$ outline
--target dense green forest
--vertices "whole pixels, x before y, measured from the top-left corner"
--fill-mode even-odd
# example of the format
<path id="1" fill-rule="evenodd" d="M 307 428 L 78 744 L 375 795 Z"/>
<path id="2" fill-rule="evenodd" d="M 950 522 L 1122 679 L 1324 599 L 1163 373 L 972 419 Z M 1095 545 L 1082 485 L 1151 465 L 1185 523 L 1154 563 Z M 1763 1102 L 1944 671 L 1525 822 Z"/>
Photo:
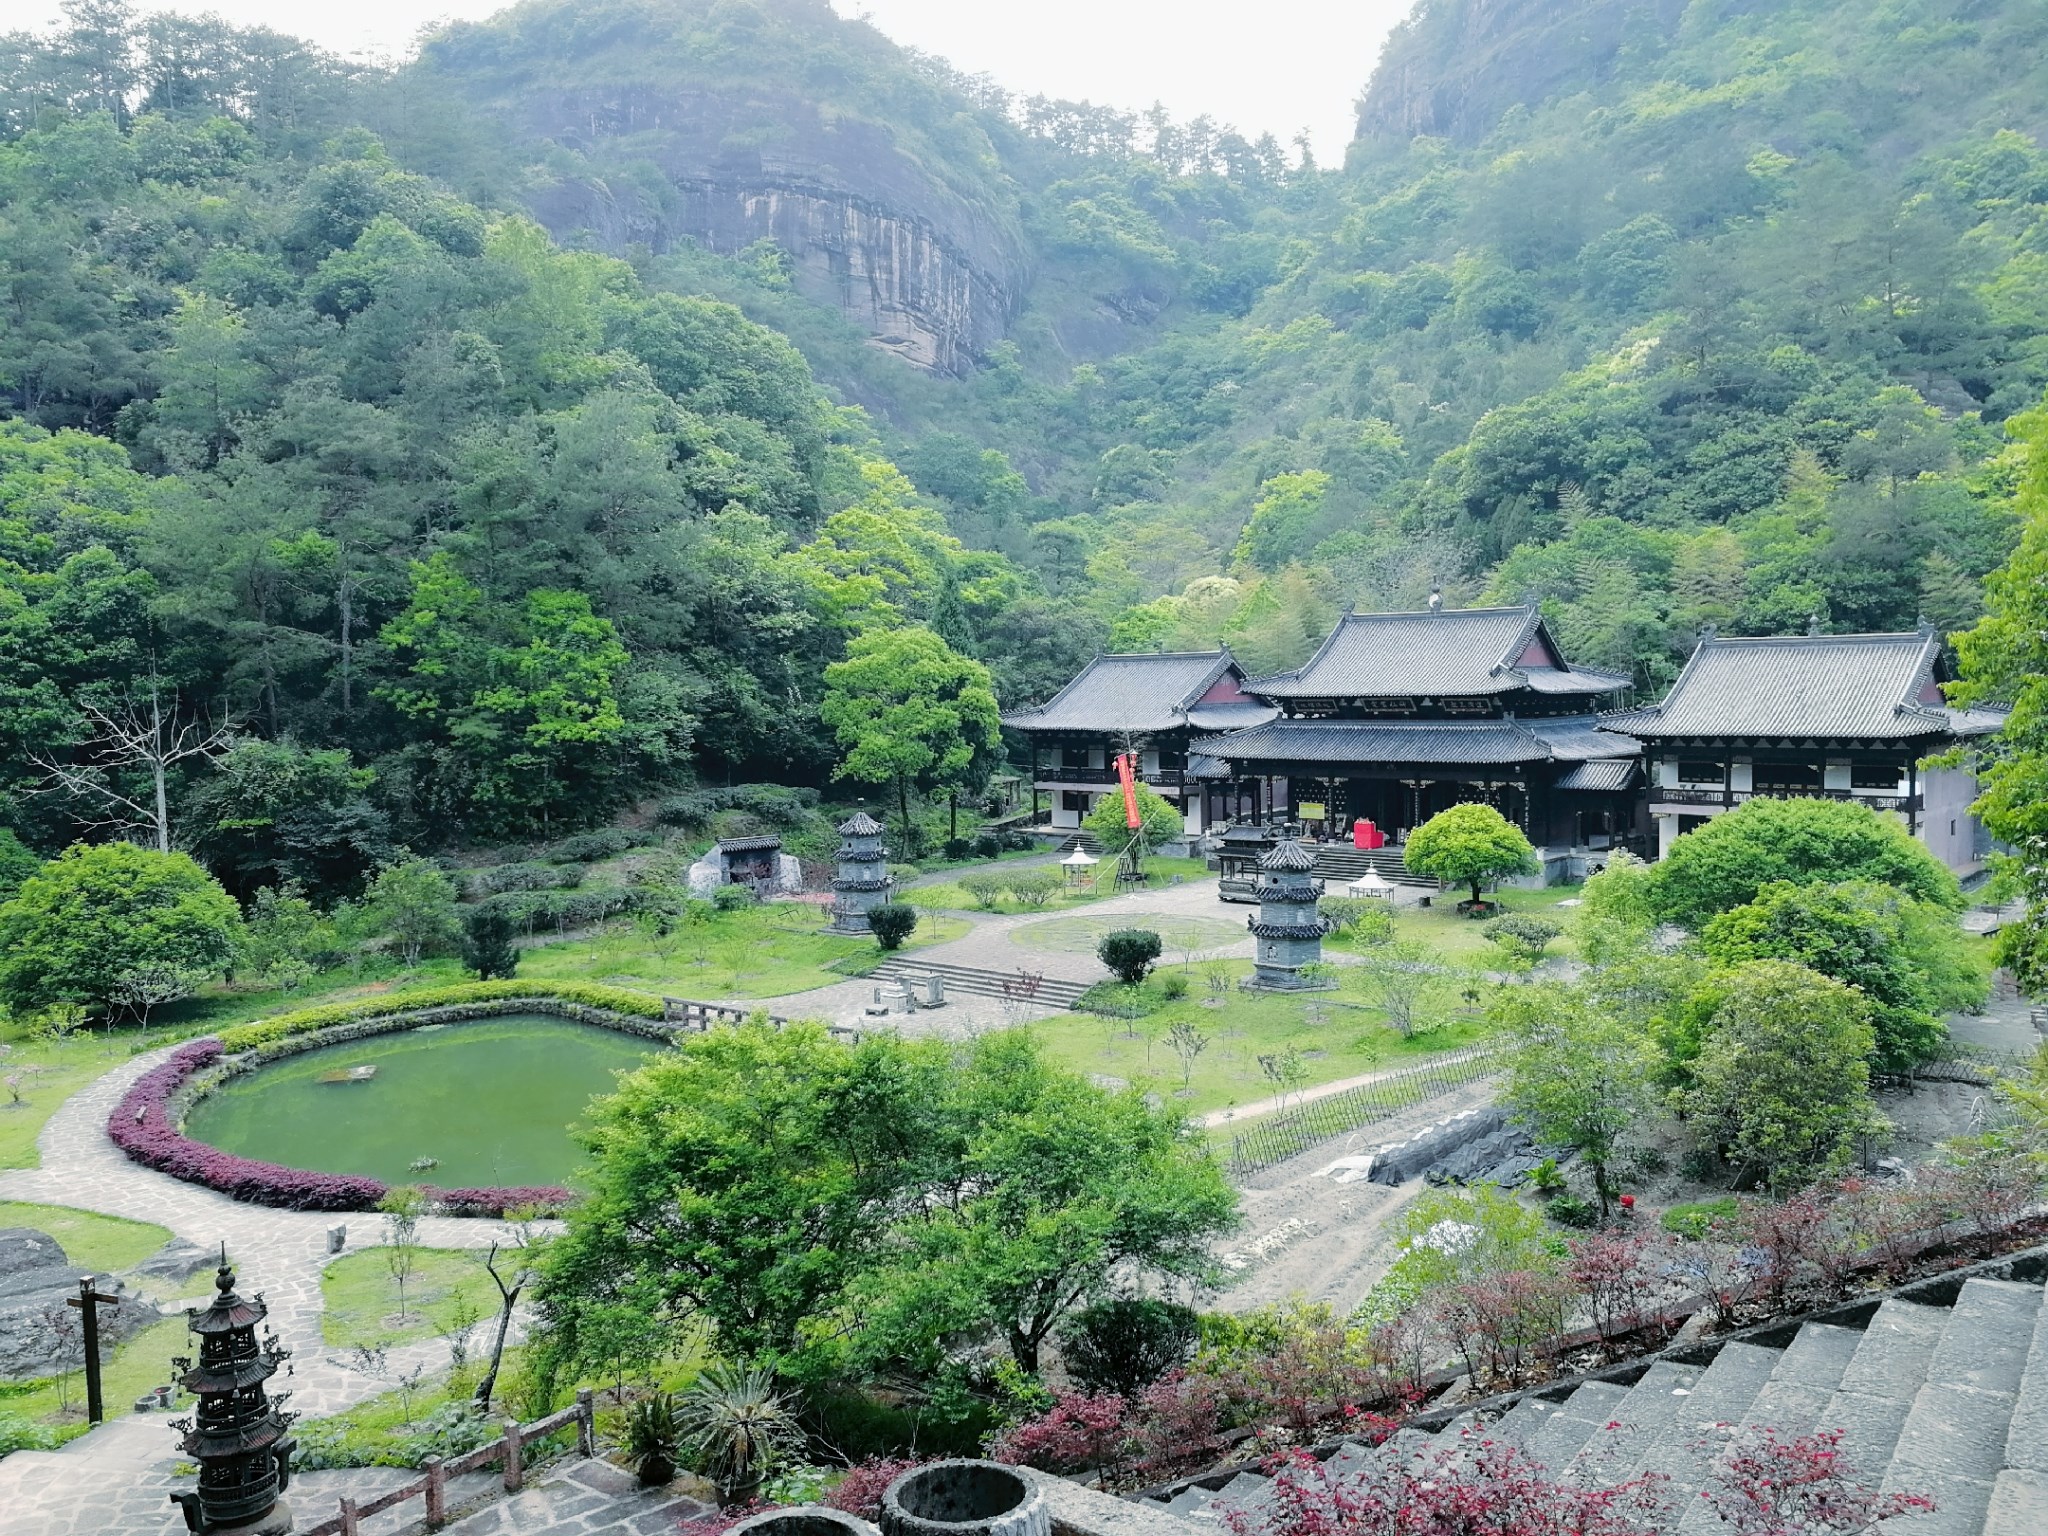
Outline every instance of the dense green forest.
<path id="1" fill-rule="evenodd" d="M 915 624 L 985 668 L 1005 705 L 1045 695 L 1096 648 L 1231 643 L 1254 669 L 1297 661 L 1344 605 L 1415 605 L 1438 582 L 1455 599 L 1541 600 L 1573 655 L 1662 684 L 1699 632 L 1967 626 L 2013 542 L 2024 449 L 2006 430 L 2048 386 L 2048 16 L 2019 0 L 1547 5 L 1536 0 L 1429 0 L 1395 37 L 1361 106 L 1361 133 L 1341 169 L 1210 123 L 1009 96 L 806 0 L 540 2 L 442 33 L 393 71 L 341 62 L 277 34 L 75 0 L 63 25 L 0 46 L 0 816 L 46 852 L 152 798 L 147 736 L 162 762 L 164 840 L 200 851 L 244 893 L 281 877 L 343 890 L 394 847 L 525 836 L 590 820 L 692 778 L 825 783 L 842 753 L 823 717 L 827 670 L 866 635 Z M 713 88 L 753 104 L 722 129 L 727 145 L 772 132 L 789 103 L 871 129 L 910 205 L 973 232 L 1005 286 L 1007 332 L 963 378 L 918 373 L 798 288 L 773 244 L 722 255 L 671 237 L 681 108 Z M 612 104 L 573 132 L 535 106 L 544 85 Z M 563 207 L 607 210 L 586 229 L 563 228 Z"/>

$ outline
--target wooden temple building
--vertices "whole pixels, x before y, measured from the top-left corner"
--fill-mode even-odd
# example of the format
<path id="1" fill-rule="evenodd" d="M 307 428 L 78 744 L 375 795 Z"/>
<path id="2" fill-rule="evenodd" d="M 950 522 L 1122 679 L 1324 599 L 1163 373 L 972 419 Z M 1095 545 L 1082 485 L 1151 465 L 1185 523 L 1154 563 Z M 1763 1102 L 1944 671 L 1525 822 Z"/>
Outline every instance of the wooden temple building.
<path id="1" fill-rule="evenodd" d="M 1309 661 L 1290 671 L 1248 678 L 1228 652 L 1098 656 L 1047 704 L 1003 717 L 1030 744 L 1034 797 L 1052 795 L 1051 828 L 1071 829 L 1115 782 L 1114 754 L 1135 745 L 1146 781 L 1182 807 L 1190 839 L 1206 838 L 1224 873 L 1226 894 L 1249 895 L 1258 858 L 1279 834 L 1360 850 L 1356 861 L 1398 870 L 1406 835 L 1446 807 L 1471 800 L 1491 804 L 1523 829 L 1541 855 L 1547 880 L 1579 875 L 1617 846 L 1659 857 L 1679 834 L 1755 795 L 1838 797 L 1895 813 L 1957 873 L 1980 870 L 1989 848 L 1969 808 L 1977 787 L 1969 771 L 1922 767 L 1924 759 L 2000 728 L 2002 714 L 1947 708 L 1941 645 L 1934 633 L 1722 639 L 1708 633 L 1663 702 L 1626 708 L 1630 679 L 1571 663 L 1533 606 L 1447 610 L 1434 600 L 1427 611 L 1346 615 Z"/>
<path id="2" fill-rule="evenodd" d="M 1834 798 L 1897 813 L 1934 854 L 1959 875 L 1981 870 L 1991 848 L 1970 806 L 1978 794 L 1975 776 L 1963 768 L 1925 768 L 1923 760 L 2000 729 L 2003 712 L 1948 708 L 1941 686 L 1948 676 L 1940 637 L 1925 627 L 1916 633 L 1742 638 L 1705 635 L 1662 703 L 1616 718 L 1612 724 L 1644 743 L 1648 809 L 1660 857 L 1680 835 L 1756 796 Z"/>
<path id="3" fill-rule="evenodd" d="M 1002 723 L 1028 741 L 1034 813 L 1050 805 L 1050 827 L 1076 830 L 1100 797 L 1117 789 L 1114 757 L 1128 750 L 1137 751 L 1141 781 L 1182 808 L 1187 835 L 1197 837 L 1211 826 L 1208 812 L 1223 801 L 1204 796 L 1203 787 L 1225 768 L 1190 751 L 1194 738 L 1216 736 L 1272 719 L 1278 710 L 1246 694 L 1244 672 L 1226 648 L 1207 652 L 1098 655 L 1055 696 L 1042 705 L 1006 713 Z"/>

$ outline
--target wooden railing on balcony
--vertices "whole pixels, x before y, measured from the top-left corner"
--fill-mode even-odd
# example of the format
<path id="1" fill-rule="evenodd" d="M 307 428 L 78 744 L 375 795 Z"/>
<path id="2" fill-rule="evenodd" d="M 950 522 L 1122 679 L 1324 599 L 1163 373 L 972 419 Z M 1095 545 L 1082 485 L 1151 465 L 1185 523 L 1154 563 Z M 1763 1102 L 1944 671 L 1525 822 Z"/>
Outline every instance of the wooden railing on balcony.
<path id="1" fill-rule="evenodd" d="M 1649 798 L 1654 804 L 1731 808 L 1754 798 L 1816 798 L 1858 803 L 1875 810 L 1916 812 L 1924 808 L 1921 795 L 1904 795 L 1875 791 L 1807 788 L 1768 788 L 1741 790 L 1705 787 L 1667 788 L 1653 785 L 1649 790 Z"/>
<path id="2" fill-rule="evenodd" d="M 1117 783 L 1115 768 L 1053 767 L 1048 766 L 1037 769 L 1036 777 L 1039 782 L 1050 782 L 1108 786 Z M 1177 768 L 1161 768 L 1140 772 L 1138 776 L 1142 782 L 1154 786 L 1179 787 L 1187 780 L 1185 770 Z"/>

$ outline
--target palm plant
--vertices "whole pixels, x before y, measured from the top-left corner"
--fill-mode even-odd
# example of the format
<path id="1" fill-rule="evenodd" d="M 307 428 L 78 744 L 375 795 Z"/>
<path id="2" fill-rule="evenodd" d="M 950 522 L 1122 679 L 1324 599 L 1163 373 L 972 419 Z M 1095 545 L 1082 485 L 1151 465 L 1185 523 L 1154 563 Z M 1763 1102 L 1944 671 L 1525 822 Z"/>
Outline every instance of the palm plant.
<path id="1" fill-rule="evenodd" d="M 764 1366 L 733 1362 L 709 1366 L 677 1400 L 676 1417 L 680 1438 L 700 1472 L 714 1483 L 727 1503 L 743 1501 L 758 1488 L 777 1457 L 795 1450 L 801 1439 L 795 1416 L 775 1387 L 773 1371 Z"/>
<path id="2" fill-rule="evenodd" d="M 628 1413 L 624 1446 L 624 1463 L 645 1487 L 663 1486 L 674 1478 L 681 1440 L 675 1398 L 667 1393 L 659 1393 L 635 1404 Z"/>

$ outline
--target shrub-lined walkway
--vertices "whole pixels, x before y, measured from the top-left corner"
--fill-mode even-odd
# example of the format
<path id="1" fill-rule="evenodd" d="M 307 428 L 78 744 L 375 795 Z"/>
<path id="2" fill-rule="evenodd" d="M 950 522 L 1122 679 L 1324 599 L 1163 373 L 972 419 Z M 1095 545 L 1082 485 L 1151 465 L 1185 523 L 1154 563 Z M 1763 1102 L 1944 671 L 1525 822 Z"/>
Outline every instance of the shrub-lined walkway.
<path id="1" fill-rule="evenodd" d="M 131 1083 L 169 1056 L 169 1046 L 118 1066 L 67 1100 L 51 1115 L 38 1139 L 42 1167 L 0 1171 L 0 1199 L 68 1206 L 156 1224 L 205 1247 L 226 1243 L 246 1291 L 261 1291 L 270 1309 L 269 1324 L 293 1354 L 290 1377 L 277 1384 L 293 1392 L 292 1408 L 313 1416 L 333 1413 L 384 1390 L 383 1384 L 344 1368 L 344 1351 L 327 1347 L 321 1336 L 321 1272 L 328 1259 L 326 1236 L 329 1226 L 348 1224 L 351 1249 L 382 1240 L 381 1219 L 373 1215 L 286 1211 L 250 1205 L 131 1163 L 105 1135 L 107 1117 Z M 100 1429 L 56 1453 L 18 1452 L 0 1461 L 0 1536 L 53 1532 L 167 1532 L 175 1513 L 162 1499 L 176 1440 L 165 1415 L 150 1415 Z M 421 1222 L 421 1242 L 439 1248 L 483 1248 L 504 1232 L 501 1221 L 433 1216 Z M 444 1363 L 447 1346 L 433 1341 L 391 1350 L 391 1363 L 400 1372 L 420 1362 Z M 378 1484 L 378 1472 L 333 1474 L 335 1487 Z M 194 1295 L 210 1290 L 210 1275 L 190 1282 Z"/>

